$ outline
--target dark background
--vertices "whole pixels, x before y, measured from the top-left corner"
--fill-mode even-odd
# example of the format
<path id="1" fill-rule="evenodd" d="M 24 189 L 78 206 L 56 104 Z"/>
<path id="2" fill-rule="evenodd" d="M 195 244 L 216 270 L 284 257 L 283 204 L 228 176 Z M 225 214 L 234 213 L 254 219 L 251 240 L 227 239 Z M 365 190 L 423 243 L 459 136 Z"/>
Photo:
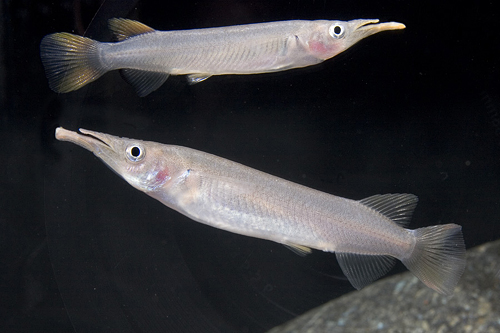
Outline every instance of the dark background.
<path id="1" fill-rule="evenodd" d="M 263 332 L 329 300 L 353 290 L 340 271 L 334 255 L 317 251 L 303 259 L 278 244 L 228 233 L 192 221 L 130 187 L 90 153 L 77 146 L 53 139 L 57 125 L 72 130 L 82 127 L 115 135 L 186 146 L 209 152 L 304 185 L 344 197 L 359 199 L 378 193 L 409 192 L 421 198 L 410 228 L 443 223 L 462 224 L 467 248 L 500 238 L 500 102 L 498 12 L 490 2 L 318 1 L 135 1 L 5 0 L 0 3 L 0 140 L 1 144 L 0 229 L 0 329 L 5 332 L 121 331 L 152 332 Z M 159 30 L 199 28 L 290 19 L 341 19 L 376 18 L 404 23 L 408 29 L 374 35 L 335 58 L 313 67 L 274 74 L 214 77 L 193 87 L 186 84 L 184 77 L 171 77 L 159 90 L 142 99 L 114 71 L 79 91 L 58 95 L 49 89 L 39 57 L 39 42 L 44 35 L 64 30 L 106 41 L 112 39 L 105 22 L 112 17 L 131 17 Z M 391 273 L 405 270 L 400 264 Z"/>

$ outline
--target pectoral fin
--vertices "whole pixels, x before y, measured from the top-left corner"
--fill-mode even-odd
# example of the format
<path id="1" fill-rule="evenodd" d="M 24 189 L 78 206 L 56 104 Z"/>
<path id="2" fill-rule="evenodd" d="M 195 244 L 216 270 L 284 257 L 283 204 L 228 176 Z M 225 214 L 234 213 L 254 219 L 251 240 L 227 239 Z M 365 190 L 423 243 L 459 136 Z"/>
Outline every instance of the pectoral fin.
<path id="1" fill-rule="evenodd" d="M 187 76 L 188 83 L 192 85 L 206 80 L 207 79 L 212 75 L 210 74 L 191 74 Z"/>
<path id="2" fill-rule="evenodd" d="M 365 255 L 349 253 L 336 252 L 336 256 L 343 272 L 346 276 L 351 284 L 358 290 L 384 275 L 395 265 L 395 258 L 385 255 Z"/>
<path id="3" fill-rule="evenodd" d="M 312 251 L 310 248 L 309 248 L 305 246 L 294 244 L 290 244 L 290 243 L 288 244 L 283 244 L 284 246 L 293 252 L 302 257 L 303 257 L 313 252 Z"/>

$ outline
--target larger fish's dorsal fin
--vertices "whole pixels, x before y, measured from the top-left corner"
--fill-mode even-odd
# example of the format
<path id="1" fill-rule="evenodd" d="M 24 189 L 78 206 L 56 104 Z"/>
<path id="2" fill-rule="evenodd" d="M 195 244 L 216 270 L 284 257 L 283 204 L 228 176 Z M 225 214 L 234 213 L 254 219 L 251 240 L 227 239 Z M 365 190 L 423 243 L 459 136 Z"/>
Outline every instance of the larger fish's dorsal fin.
<path id="1" fill-rule="evenodd" d="M 384 275 L 395 265 L 395 258 L 387 255 L 364 255 L 352 253 L 336 252 L 336 257 L 344 274 L 352 285 L 358 290 Z"/>
<path id="2" fill-rule="evenodd" d="M 400 226 L 405 227 L 409 225 L 413 212 L 418 202 L 418 197 L 412 194 L 385 194 L 383 195 L 375 195 L 358 201 L 362 204 L 378 212 L 389 218 Z"/>
<path id="3" fill-rule="evenodd" d="M 154 32 L 154 29 L 144 24 L 137 21 L 128 19 L 120 18 L 113 18 L 108 21 L 109 28 L 110 28 L 119 42 L 133 36 L 140 35 L 146 33 Z"/>

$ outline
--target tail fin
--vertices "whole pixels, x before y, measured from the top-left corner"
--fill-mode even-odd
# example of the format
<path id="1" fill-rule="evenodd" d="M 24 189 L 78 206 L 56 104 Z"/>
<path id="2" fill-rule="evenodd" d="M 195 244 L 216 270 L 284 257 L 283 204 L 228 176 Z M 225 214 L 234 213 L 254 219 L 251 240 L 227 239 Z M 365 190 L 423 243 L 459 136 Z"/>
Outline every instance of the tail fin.
<path id="1" fill-rule="evenodd" d="M 413 231 L 416 238 L 416 242 L 415 247 L 410 257 L 402 260 L 406 267 L 421 280 L 424 284 L 442 294 L 451 295 L 461 276 L 465 268 L 465 246 L 461 230 L 461 226 L 454 224 L 445 224 L 417 229 Z"/>
<path id="2" fill-rule="evenodd" d="M 99 42 L 95 41 L 91 39 L 67 33 L 55 33 L 44 37 L 40 45 L 40 54 L 46 73 L 50 88 L 56 92 L 60 93 L 64 93 L 76 90 L 97 79 L 107 71 L 101 64 L 99 57 Z"/>

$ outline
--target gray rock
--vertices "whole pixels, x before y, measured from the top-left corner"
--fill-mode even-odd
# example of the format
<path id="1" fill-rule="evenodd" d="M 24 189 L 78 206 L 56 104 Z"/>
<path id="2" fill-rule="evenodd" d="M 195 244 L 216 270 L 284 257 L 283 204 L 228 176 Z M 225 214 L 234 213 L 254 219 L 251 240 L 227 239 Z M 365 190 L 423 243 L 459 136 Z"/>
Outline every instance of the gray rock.
<path id="1" fill-rule="evenodd" d="M 408 271 L 379 281 L 361 290 L 344 295 L 304 314 L 289 322 L 272 329 L 267 333 L 315 332 L 370 332 L 374 331 L 389 332 L 500 332 L 500 240 L 473 248 L 467 251 L 467 263 L 465 271 L 453 295 L 448 297 L 439 294 L 427 287 Z"/>

